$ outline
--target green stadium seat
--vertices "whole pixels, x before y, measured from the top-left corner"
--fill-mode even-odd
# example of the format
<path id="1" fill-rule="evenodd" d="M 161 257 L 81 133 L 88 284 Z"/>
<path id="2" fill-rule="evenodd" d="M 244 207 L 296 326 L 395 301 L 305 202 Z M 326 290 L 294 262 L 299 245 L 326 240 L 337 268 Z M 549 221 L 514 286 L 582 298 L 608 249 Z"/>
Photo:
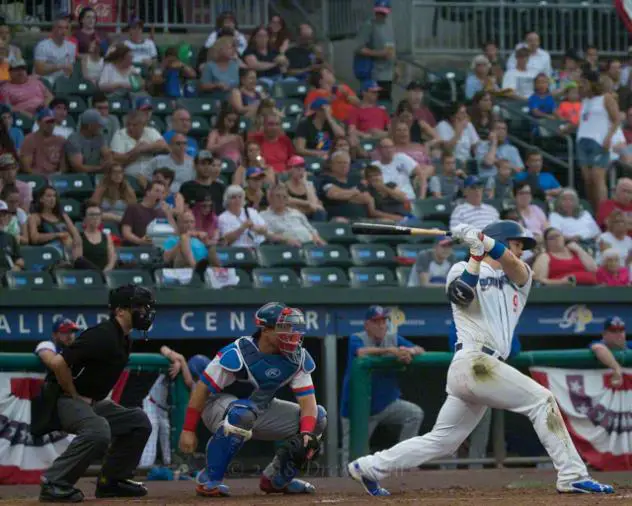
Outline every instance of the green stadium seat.
<path id="1" fill-rule="evenodd" d="M 110 288 L 115 288 L 129 284 L 140 285 L 147 287 L 153 286 L 154 282 L 149 272 L 137 269 L 135 270 L 119 269 L 110 271 L 104 274 L 107 286 Z"/>
<path id="2" fill-rule="evenodd" d="M 377 147 L 379 143 L 379 139 L 360 139 L 360 145 L 363 150 L 367 152 L 372 152 Z"/>
<path id="3" fill-rule="evenodd" d="M 183 98 L 178 100 L 178 104 L 188 110 L 192 116 L 199 116 L 210 117 L 218 114 L 222 103 L 216 99 L 200 97 L 198 98 Z"/>
<path id="4" fill-rule="evenodd" d="M 90 81 L 83 79 L 71 78 L 63 77 L 63 76 L 56 79 L 54 84 L 53 93 L 57 96 L 81 96 L 86 97 L 95 95 L 96 90 L 95 85 Z"/>
<path id="5" fill-rule="evenodd" d="M 210 128 L 210 124 L 207 118 L 200 116 L 192 116 L 191 121 L 191 129 L 189 135 L 196 137 L 205 137 L 209 134 Z"/>
<path id="6" fill-rule="evenodd" d="M 125 246 L 117 249 L 117 253 L 119 262 L 129 268 L 130 266 L 139 267 L 151 267 L 151 266 L 162 263 L 162 254 L 160 249 L 153 246 Z"/>
<path id="7" fill-rule="evenodd" d="M 164 120 L 159 116 L 153 114 L 148 123 L 148 127 L 149 126 L 157 130 L 158 132 L 163 133 L 166 131 L 166 124 Z"/>
<path id="8" fill-rule="evenodd" d="M 308 86 L 304 83 L 298 82 L 281 82 L 275 84 L 272 94 L 275 98 L 283 99 L 284 98 L 289 99 L 294 98 L 303 100 L 307 94 L 308 90 Z"/>
<path id="9" fill-rule="evenodd" d="M 84 112 L 88 108 L 85 99 L 79 96 L 67 96 L 68 106 L 68 110 L 69 114 L 78 115 Z"/>
<path id="10" fill-rule="evenodd" d="M 102 275 L 99 271 L 93 270 L 75 270 L 59 269 L 55 271 L 54 277 L 59 288 L 68 289 L 103 289 L 105 286 Z"/>
<path id="11" fill-rule="evenodd" d="M 351 267 L 349 270 L 349 275 L 351 286 L 355 288 L 376 287 L 391 287 L 398 286 L 392 271 L 385 267 Z"/>
<path id="12" fill-rule="evenodd" d="M 312 224 L 316 229 L 322 238 L 329 243 L 340 244 L 350 244 L 356 242 L 357 240 L 356 236 L 352 233 L 351 227 L 348 223 L 336 222 L 314 222 Z"/>
<path id="13" fill-rule="evenodd" d="M 80 200 L 90 197 L 94 191 L 92 180 L 89 174 L 77 173 L 79 174 L 62 173 L 64 174 L 54 174 L 50 176 L 50 183 L 57 191 L 60 197 L 74 197 Z"/>
<path id="14" fill-rule="evenodd" d="M 8 289 L 17 290 L 46 290 L 53 289 L 54 287 L 52 279 L 49 273 L 47 272 L 17 271 L 19 272 L 11 271 L 6 273 L 6 281 Z"/>
<path id="15" fill-rule="evenodd" d="M 172 114 L 174 110 L 174 100 L 170 98 L 166 97 L 152 97 L 151 99 L 153 107 L 153 112 L 152 116 L 157 115 L 163 116 Z"/>
<path id="16" fill-rule="evenodd" d="M 484 199 L 484 203 L 485 203 L 493 207 L 499 211 L 499 212 L 503 210 L 504 206 L 503 199 Z"/>
<path id="17" fill-rule="evenodd" d="M 350 249 L 352 262 L 356 266 L 388 265 L 392 265 L 396 263 L 395 254 L 392 248 L 385 244 L 351 244 Z"/>
<path id="18" fill-rule="evenodd" d="M 416 217 L 422 220 L 448 220 L 453 208 L 453 205 L 451 199 L 445 198 L 427 198 L 420 200 L 415 200 L 413 204 L 413 212 Z"/>
<path id="19" fill-rule="evenodd" d="M 421 236 L 405 235 L 380 235 L 369 234 L 365 235 L 356 235 L 357 241 L 364 243 L 384 243 L 392 245 L 394 247 L 398 244 L 404 241 L 411 243 L 416 243 L 421 242 L 423 238 Z"/>
<path id="20" fill-rule="evenodd" d="M 256 86 L 256 91 L 260 93 L 264 93 L 266 95 L 271 95 L 272 90 L 270 86 L 267 84 L 263 82 L 258 82 Z"/>
<path id="21" fill-rule="evenodd" d="M 233 174 L 237 168 L 236 164 L 233 160 L 229 159 L 222 159 L 221 172 L 224 174 Z"/>
<path id="22" fill-rule="evenodd" d="M 61 125 L 70 129 L 75 130 L 77 129 L 77 123 L 74 118 L 74 117 L 69 115 L 67 118 L 62 121 Z"/>
<path id="23" fill-rule="evenodd" d="M 18 173 L 16 177 L 19 180 L 28 183 L 31 187 L 34 195 L 35 194 L 48 184 L 48 180 L 44 176 L 37 174 L 32 174 Z"/>
<path id="24" fill-rule="evenodd" d="M 283 105 L 283 113 L 287 116 L 302 116 L 304 112 L 304 104 L 302 100 L 296 99 L 289 99 L 284 101 Z"/>
<path id="25" fill-rule="evenodd" d="M 118 116 L 122 116 L 130 112 L 132 108 L 130 101 L 126 99 L 111 98 L 109 101 L 109 107 L 110 113 Z"/>
<path id="26" fill-rule="evenodd" d="M 254 286 L 257 288 L 266 288 L 270 289 L 292 287 L 300 287 L 300 282 L 295 272 L 288 268 L 256 268 L 252 270 Z"/>
<path id="27" fill-rule="evenodd" d="M 304 157 L 306 170 L 311 173 L 320 173 L 323 168 L 326 162 L 325 160 L 319 157 L 308 156 Z"/>
<path id="28" fill-rule="evenodd" d="M 428 245 L 405 243 L 407 244 L 398 244 L 396 250 L 398 257 L 406 258 L 407 259 L 416 260 L 420 252 L 428 249 Z"/>
<path id="29" fill-rule="evenodd" d="M 80 219 L 82 216 L 82 210 L 80 202 L 74 199 L 70 198 L 60 198 L 60 206 L 63 212 L 64 212 L 74 221 Z"/>
<path id="30" fill-rule="evenodd" d="M 463 246 L 458 246 L 460 247 L 455 247 L 453 248 L 453 252 L 455 256 L 457 262 L 460 261 L 464 261 L 468 256 L 469 252 L 468 248 Z"/>
<path id="31" fill-rule="evenodd" d="M 346 273 L 341 268 L 335 267 L 306 267 L 301 269 L 301 279 L 303 287 L 349 287 L 349 281 Z"/>
<path id="32" fill-rule="evenodd" d="M 259 246 L 258 251 L 259 264 L 263 267 L 284 267 L 301 266 L 305 265 L 300 248 L 284 245 L 264 245 Z"/>
<path id="33" fill-rule="evenodd" d="M 19 112 L 14 112 L 14 120 L 13 125 L 16 127 L 21 129 L 26 134 L 31 133 L 33 127 L 34 121 L 33 119 Z"/>
<path id="34" fill-rule="evenodd" d="M 244 133 L 248 132 L 251 128 L 252 126 L 252 122 L 250 118 L 242 117 L 239 121 L 239 131 L 240 133 Z"/>
<path id="35" fill-rule="evenodd" d="M 223 267 L 230 267 L 251 268 L 258 265 L 258 261 L 256 255 L 250 248 L 238 247 L 220 247 L 216 247 L 216 252 L 222 266 Z"/>
<path id="36" fill-rule="evenodd" d="M 401 287 L 408 287 L 408 280 L 410 276 L 410 272 L 412 271 L 412 266 L 398 266 L 396 269 L 396 274 L 398 285 Z"/>
<path id="37" fill-rule="evenodd" d="M 51 246 L 22 246 L 20 249 L 20 253 L 24 261 L 26 270 L 31 271 L 44 271 L 50 266 L 62 260 L 62 256 L 58 249 Z"/>
<path id="38" fill-rule="evenodd" d="M 242 289 L 247 288 L 252 288 L 253 284 L 252 285 L 252 280 L 248 272 L 242 269 L 236 268 L 236 275 L 239 281 L 237 285 L 232 288 Z"/>
<path id="39" fill-rule="evenodd" d="M 281 127 L 288 136 L 293 138 L 299 123 L 302 118 L 299 116 L 290 116 L 282 118 L 281 123 Z"/>
<path id="40" fill-rule="evenodd" d="M 169 275 L 174 269 L 157 269 L 154 273 L 156 285 L 161 288 L 184 288 L 188 289 L 193 288 L 203 288 L 204 284 L 200 277 L 191 269 L 175 269 L 177 271 L 189 271 L 188 274 L 191 277 L 185 276 L 186 280 Z"/>
<path id="41" fill-rule="evenodd" d="M 329 244 L 321 246 L 311 244 L 303 246 L 303 252 L 306 264 L 313 267 L 336 266 L 348 267 L 351 262 L 348 251 L 344 246 L 333 244 Z"/>

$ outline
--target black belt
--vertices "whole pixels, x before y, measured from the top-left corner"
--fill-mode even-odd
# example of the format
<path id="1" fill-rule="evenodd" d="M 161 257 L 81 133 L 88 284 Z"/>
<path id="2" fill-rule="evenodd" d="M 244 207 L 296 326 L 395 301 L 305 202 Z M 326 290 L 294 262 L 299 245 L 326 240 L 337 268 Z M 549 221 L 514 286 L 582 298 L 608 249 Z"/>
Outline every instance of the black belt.
<path id="1" fill-rule="evenodd" d="M 504 359 L 494 350 L 484 345 L 480 347 L 479 351 L 496 358 L 499 360 L 504 362 Z M 463 343 L 458 342 L 460 343 L 456 343 L 455 348 L 455 352 L 461 351 L 463 348 Z"/>

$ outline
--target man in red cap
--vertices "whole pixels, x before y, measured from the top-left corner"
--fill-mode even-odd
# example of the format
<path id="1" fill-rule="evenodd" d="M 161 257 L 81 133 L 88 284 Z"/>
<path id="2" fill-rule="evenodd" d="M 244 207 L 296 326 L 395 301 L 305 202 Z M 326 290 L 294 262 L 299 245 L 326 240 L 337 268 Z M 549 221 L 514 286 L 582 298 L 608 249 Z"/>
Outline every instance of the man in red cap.
<path id="1" fill-rule="evenodd" d="M 52 339 L 40 342 L 36 347 L 34 352 L 40 359 L 45 366 L 49 368 L 50 361 L 60 352 L 62 348 L 68 346 L 74 342 L 76 332 L 81 329 L 75 322 L 69 319 L 57 319 L 52 326 Z"/>
<path id="2" fill-rule="evenodd" d="M 614 386 L 619 386 L 623 381 L 621 366 L 616 359 L 613 352 L 620 351 L 632 348 L 632 341 L 626 341 L 625 322 L 623 319 L 617 316 L 613 316 L 606 319 L 601 340 L 593 341 L 589 346 L 599 361 L 605 366 L 612 370 L 612 377 L 611 381 Z"/>

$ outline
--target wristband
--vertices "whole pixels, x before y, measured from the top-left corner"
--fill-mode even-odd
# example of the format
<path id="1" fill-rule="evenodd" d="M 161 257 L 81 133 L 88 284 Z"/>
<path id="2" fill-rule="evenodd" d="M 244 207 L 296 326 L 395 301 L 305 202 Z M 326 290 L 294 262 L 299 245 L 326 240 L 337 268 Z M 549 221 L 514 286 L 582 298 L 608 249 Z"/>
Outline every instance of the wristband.
<path id="1" fill-rule="evenodd" d="M 493 249 L 494 245 L 495 247 L 496 241 L 492 238 L 487 236 L 481 233 L 481 240 L 483 244 L 485 251 L 488 252 Z"/>
<path id="2" fill-rule="evenodd" d="M 316 417 L 312 416 L 304 416 L 300 418 L 299 431 L 301 434 L 306 432 L 310 433 L 314 432 L 316 425 L 317 421 Z"/>
<path id="3" fill-rule="evenodd" d="M 200 411 L 194 408 L 189 406 L 187 408 L 183 428 L 184 431 L 195 432 L 201 415 Z"/>
<path id="4" fill-rule="evenodd" d="M 496 240 L 494 245 L 491 249 L 488 254 L 492 259 L 497 260 L 502 257 L 505 252 L 506 248 L 505 245 L 497 241 Z"/>

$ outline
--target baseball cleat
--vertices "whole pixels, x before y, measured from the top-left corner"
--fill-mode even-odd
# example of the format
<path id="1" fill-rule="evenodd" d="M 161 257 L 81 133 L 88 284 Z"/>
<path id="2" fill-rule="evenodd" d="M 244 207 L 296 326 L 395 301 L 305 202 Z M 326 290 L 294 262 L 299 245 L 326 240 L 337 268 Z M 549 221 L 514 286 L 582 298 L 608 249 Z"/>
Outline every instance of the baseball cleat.
<path id="1" fill-rule="evenodd" d="M 296 494 L 313 494 L 316 490 L 312 484 L 304 480 L 294 479 L 287 485 L 281 489 L 275 488 L 267 477 L 262 476 L 260 480 L 260 489 L 267 494 L 276 493 L 289 494 L 287 495 Z"/>
<path id="2" fill-rule="evenodd" d="M 209 481 L 207 473 L 205 468 L 200 471 L 198 471 L 195 477 L 195 480 L 198 485 L 203 485 Z"/>
<path id="3" fill-rule="evenodd" d="M 196 487 L 196 495 L 204 497 L 229 497 L 230 495 L 229 487 L 221 482 L 217 481 L 209 481 L 203 484 L 198 484 Z"/>
<path id="4" fill-rule="evenodd" d="M 614 494 L 614 488 L 610 485 L 602 484 L 591 478 L 587 478 L 587 479 L 576 481 L 563 485 L 558 485 L 557 489 L 559 493 L 573 493 L 596 494 Z"/>
<path id="5" fill-rule="evenodd" d="M 355 461 L 347 465 L 348 472 L 353 479 L 361 484 L 369 495 L 377 497 L 390 496 L 390 492 L 384 488 L 380 486 L 379 482 L 371 479 L 363 475 L 362 471 L 358 463 Z"/>

